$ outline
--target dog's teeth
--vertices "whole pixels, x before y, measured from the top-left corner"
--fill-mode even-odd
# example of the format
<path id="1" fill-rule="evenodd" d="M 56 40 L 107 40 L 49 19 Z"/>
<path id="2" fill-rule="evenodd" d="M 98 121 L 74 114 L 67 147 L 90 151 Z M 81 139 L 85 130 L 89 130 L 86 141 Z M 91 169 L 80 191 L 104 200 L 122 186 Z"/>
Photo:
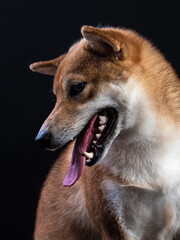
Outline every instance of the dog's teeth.
<path id="1" fill-rule="evenodd" d="M 86 159 L 86 162 L 91 162 L 91 159 Z"/>
<path id="2" fill-rule="evenodd" d="M 100 121 L 99 122 L 100 125 L 105 125 L 103 124 L 107 123 L 108 118 L 105 116 L 99 116 Z"/>
<path id="3" fill-rule="evenodd" d="M 103 135 L 100 133 L 98 134 L 96 134 L 96 138 L 98 139 Z"/>
<path id="4" fill-rule="evenodd" d="M 84 154 L 88 159 L 92 159 L 94 155 L 94 153 L 92 152 L 88 153 L 90 152 L 84 152 Z"/>
<path id="5" fill-rule="evenodd" d="M 99 115 L 99 119 L 102 120 L 106 117 L 102 115 Z"/>
<path id="6" fill-rule="evenodd" d="M 99 131 L 102 133 L 104 129 L 106 126 L 104 125 L 100 125 L 102 126 L 98 127 Z"/>
<path id="7" fill-rule="evenodd" d="M 95 140 L 94 139 L 93 144 L 96 145 L 97 141 Z"/>

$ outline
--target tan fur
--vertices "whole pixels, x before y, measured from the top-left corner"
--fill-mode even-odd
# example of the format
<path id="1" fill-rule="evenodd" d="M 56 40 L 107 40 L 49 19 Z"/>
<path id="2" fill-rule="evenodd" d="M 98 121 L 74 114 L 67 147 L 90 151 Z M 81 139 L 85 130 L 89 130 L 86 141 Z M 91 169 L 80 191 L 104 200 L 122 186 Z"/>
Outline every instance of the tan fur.
<path id="1" fill-rule="evenodd" d="M 158 240 L 173 239 L 179 228 L 179 217 L 177 213 L 178 200 L 175 193 L 179 182 L 168 184 L 164 175 L 160 176 L 162 171 L 156 172 L 156 166 L 153 161 L 141 163 L 147 158 L 157 152 L 159 159 L 163 154 L 161 148 L 174 141 L 174 135 L 179 134 L 180 100 L 180 82 L 175 72 L 171 66 L 149 41 L 130 30 L 111 28 L 97 29 L 92 27 L 84 26 L 82 29 L 83 39 L 70 48 L 68 53 L 54 60 L 31 64 L 31 70 L 51 75 L 55 70 L 54 91 L 57 97 L 57 102 L 54 109 L 41 128 L 47 129 L 55 135 L 60 146 L 66 144 L 70 139 L 71 134 L 80 131 L 80 125 L 88 112 L 90 108 L 89 103 L 105 92 L 107 96 L 111 90 L 109 86 L 111 82 L 118 93 L 112 97 L 119 99 L 119 86 L 125 91 L 131 89 L 144 89 L 146 98 L 142 100 L 142 105 L 151 102 L 147 107 L 154 114 L 153 118 L 157 126 L 152 132 L 152 139 L 140 133 L 141 126 L 129 127 L 124 119 L 124 128 L 113 144 L 105 159 L 93 167 L 86 167 L 82 176 L 74 186 L 66 188 L 61 185 L 68 171 L 74 142 L 70 143 L 53 166 L 44 184 L 38 207 L 35 231 L 35 240 L 82 240 L 86 239 L 117 240 L 150 239 Z M 72 82 L 85 82 L 89 83 L 79 98 L 73 99 L 68 96 L 69 87 Z M 143 139 L 134 144 L 134 134 Z M 122 161 L 122 171 L 120 165 L 121 160 L 115 161 L 118 155 Z M 144 121 L 144 115 L 139 117 L 139 122 Z M 133 171 L 138 174 L 130 176 Z M 143 108 L 137 109 L 138 114 Z M 140 172 L 142 172 L 142 177 L 138 177 Z M 139 231 L 138 220 L 141 227 Z M 131 83 L 129 78 L 134 78 Z M 126 112 L 126 108 L 122 111 Z"/>
<path id="2" fill-rule="evenodd" d="M 35 239 L 70 239 L 68 240 L 75 239 L 111 239 L 109 238 L 118 239 L 124 236 L 123 229 L 119 229 L 115 220 L 115 218 L 108 208 L 108 204 L 103 196 L 103 193 L 100 186 L 102 179 L 98 177 L 103 175 L 103 178 L 114 178 L 100 166 L 96 166 L 95 169 L 90 168 L 86 168 L 82 177 L 75 185 L 70 188 L 66 188 L 61 185 L 68 170 L 69 164 L 69 159 L 71 158 L 72 150 L 72 143 L 60 157 L 54 165 L 45 182 L 38 207 L 36 225 Z M 71 212 L 69 216 L 69 211 Z"/>

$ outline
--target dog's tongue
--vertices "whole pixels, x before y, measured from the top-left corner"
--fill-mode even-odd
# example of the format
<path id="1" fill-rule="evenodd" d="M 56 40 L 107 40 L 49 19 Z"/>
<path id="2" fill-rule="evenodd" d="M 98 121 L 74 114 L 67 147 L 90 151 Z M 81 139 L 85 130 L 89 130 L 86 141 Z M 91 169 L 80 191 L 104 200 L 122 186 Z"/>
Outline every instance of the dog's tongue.
<path id="1" fill-rule="evenodd" d="M 78 136 L 75 144 L 74 147 L 72 155 L 71 164 L 68 172 L 63 182 L 63 186 L 69 187 L 75 184 L 75 182 L 79 179 L 83 172 L 85 165 L 86 157 L 84 156 L 84 152 L 86 151 L 88 146 L 92 140 L 93 135 L 92 133 L 92 129 L 98 115 L 96 114 L 90 121 L 88 125 Z"/>

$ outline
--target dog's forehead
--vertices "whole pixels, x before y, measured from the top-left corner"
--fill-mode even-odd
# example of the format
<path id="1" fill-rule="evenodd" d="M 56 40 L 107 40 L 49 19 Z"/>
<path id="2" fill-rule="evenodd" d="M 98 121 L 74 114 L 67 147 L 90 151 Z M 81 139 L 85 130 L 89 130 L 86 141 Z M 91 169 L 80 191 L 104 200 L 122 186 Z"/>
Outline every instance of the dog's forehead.
<path id="1" fill-rule="evenodd" d="M 83 39 L 71 47 L 63 60 L 60 64 L 57 71 L 55 78 L 55 80 L 58 84 L 69 76 L 77 75 L 85 76 L 86 80 L 90 80 L 96 78 L 100 75 L 102 76 L 108 74 L 112 68 L 112 64 L 108 59 L 100 57 L 88 50 L 87 49 L 87 40 Z"/>

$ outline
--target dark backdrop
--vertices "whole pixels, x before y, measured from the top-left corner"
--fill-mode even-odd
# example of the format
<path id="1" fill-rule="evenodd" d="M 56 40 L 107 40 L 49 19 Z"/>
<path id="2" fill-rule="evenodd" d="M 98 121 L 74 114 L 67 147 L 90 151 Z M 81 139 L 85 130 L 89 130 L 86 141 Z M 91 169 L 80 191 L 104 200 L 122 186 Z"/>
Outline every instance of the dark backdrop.
<path id="1" fill-rule="evenodd" d="M 179 8 L 178 4 L 174 1 L 163 2 L 141 1 L 101 1 L 95 0 L 74 1 L 65 0 L 53 1 L 33 0 L 29 1 L 7 0 L 2 2 L 0 6 L 1 48 L 1 62 L 0 66 L 1 88 L 1 131 L 0 137 L 1 141 L 1 155 L 0 159 L 1 167 L 1 210 L 0 215 L 1 225 L 0 232 L 2 240 L 9 239 L 27 240 L 32 239 L 37 203 L 42 184 L 50 168 L 58 153 L 49 152 L 39 148 L 34 144 L 34 139 L 43 121 L 47 117 L 54 105 L 51 95 L 52 84 L 53 78 L 31 72 L 28 67 L 31 62 L 42 60 L 46 60 L 57 56 L 66 51 L 71 44 L 81 37 L 80 31 L 81 25 L 108 25 L 132 28 L 151 40 L 165 55 L 175 68 L 178 74 L 180 73 L 180 63 L 179 59 L 180 47 Z"/>

